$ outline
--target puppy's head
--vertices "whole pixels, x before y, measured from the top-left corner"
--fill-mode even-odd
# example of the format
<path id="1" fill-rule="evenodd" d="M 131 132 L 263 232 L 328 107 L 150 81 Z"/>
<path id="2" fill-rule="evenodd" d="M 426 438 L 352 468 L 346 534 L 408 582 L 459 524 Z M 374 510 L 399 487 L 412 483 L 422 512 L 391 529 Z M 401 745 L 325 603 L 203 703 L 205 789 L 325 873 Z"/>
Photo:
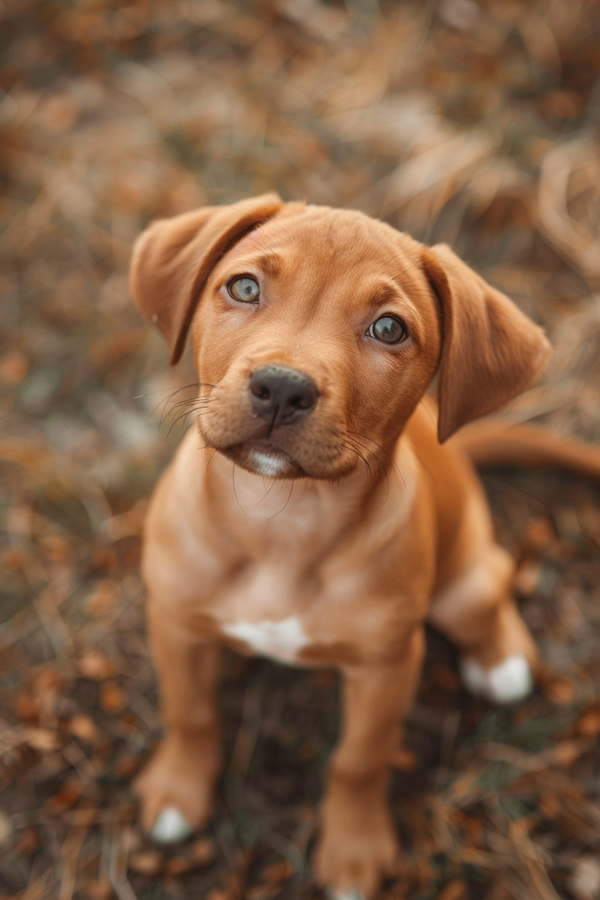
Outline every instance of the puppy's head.
<path id="1" fill-rule="evenodd" d="M 437 370 L 439 374 L 439 440 L 444 440 L 464 423 L 496 409 L 528 386 L 542 366 L 550 348 L 542 332 L 501 293 L 493 289 L 443 245 L 429 249 L 387 225 L 357 212 L 285 203 L 271 194 L 226 207 L 212 207 L 154 223 L 137 241 L 132 260 L 131 290 L 144 315 L 159 327 L 169 344 L 172 365 L 178 361 L 191 324 L 196 365 L 206 401 L 197 421 L 205 442 L 252 472 L 286 478 L 309 477 L 333 479 L 347 475 L 371 457 L 383 461 Z"/>

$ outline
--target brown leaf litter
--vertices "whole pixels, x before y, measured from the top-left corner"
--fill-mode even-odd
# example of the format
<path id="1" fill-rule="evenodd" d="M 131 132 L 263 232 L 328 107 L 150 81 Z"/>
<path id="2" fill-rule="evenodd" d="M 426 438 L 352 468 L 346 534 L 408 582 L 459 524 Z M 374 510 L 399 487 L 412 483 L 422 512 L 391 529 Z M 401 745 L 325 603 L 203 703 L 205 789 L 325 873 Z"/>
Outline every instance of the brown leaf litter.
<path id="1" fill-rule="evenodd" d="M 362 209 L 427 242 L 446 241 L 547 329 L 556 351 L 546 377 L 503 413 L 510 421 L 538 420 L 593 441 L 600 441 L 599 87 L 600 4 L 596 1 L 413 0 L 263 0 L 133 0 L 78 3 L 6 0 L 0 6 L 1 309 L 0 348 L 0 898 L 109 900 L 317 898 L 309 864 L 326 761 L 338 728 L 337 678 L 228 656 L 221 688 L 227 765 L 211 826 L 188 844 L 167 849 L 150 846 L 139 832 L 130 784 L 161 732 L 155 682 L 144 639 L 138 548 L 147 497 L 187 423 L 195 381 L 189 361 L 169 372 L 160 339 L 144 328 L 127 294 L 127 268 L 131 242 L 151 218 L 274 189 L 287 198 Z M 560 473 L 493 472 L 484 476 L 500 540 L 517 555 L 517 595 L 547 664 L 535 696 L 515 708 L 496 710 L 467 696 L 458 684 L 454 651 L 432 632 L 424 677 L 402 747 L 396 752 L 390 794 L 405 854 L 380 898 L 422 900 L 592 900 L 600 892 L 600 817 L 599 774 L 600 496 L 596 486 Z"/>

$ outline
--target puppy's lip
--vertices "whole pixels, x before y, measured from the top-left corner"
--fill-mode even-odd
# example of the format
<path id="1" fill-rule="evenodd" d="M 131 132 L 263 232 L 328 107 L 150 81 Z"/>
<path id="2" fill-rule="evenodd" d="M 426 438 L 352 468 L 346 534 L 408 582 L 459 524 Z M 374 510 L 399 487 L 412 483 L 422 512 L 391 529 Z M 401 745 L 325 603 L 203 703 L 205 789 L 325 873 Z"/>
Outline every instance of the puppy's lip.
<path id="1" fill-rule="evenodd" d="M 229 446 L 221 451 L 228 457 L 252 473 L 271 477 L 290 478 L 301 477 L 306 474 L 302 468 L 288 453 L 275 443 L 266 439 L 256 439 Z"/>

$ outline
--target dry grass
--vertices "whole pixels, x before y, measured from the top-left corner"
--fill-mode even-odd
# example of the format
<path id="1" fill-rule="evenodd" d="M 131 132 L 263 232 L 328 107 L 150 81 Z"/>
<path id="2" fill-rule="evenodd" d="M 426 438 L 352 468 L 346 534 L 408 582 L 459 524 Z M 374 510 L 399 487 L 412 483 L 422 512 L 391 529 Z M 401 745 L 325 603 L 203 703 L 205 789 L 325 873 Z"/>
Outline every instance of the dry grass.
<path id="1" fill-rule="evenodd" d="M 337 731 L 337 687 L 334 674 L 303 672 L 228 656 L 222 689 L 228 765 L 213 826 L 193 844 L 164 853 L 145 845 L 135 827 L 135 807 L 127 786 L 159 733 L 154 678 L 143 639 L 142 592 L 137 569 L 140 530 L 148 493 L 182 432 L 171 392 L 193 380 L 188 358 L 177 372 L 167 372 L 165 349 L 141 322 L 128 297 L 126 274 L 131 241 L 151 218 L 276 188 L 283 197 L 364 209 L 428 242 L 446 241 L 546 327 L 557 351 L 547 377 L 505 413 L 515 419 L 542 418 L 557 428 L 600 441 L 600 197 L 600 4 L 594 0 L 441 0 L 429 3 L 301 0 L 221 1 L 6 0 L 0 5 L 2 170 L 0 413 L 1 486 L 0 895 L 25 900 L 204 898 L 216 900 L 316 897 L 307 863 L 325 762 Z M 600 496 L 594 486 L 558 474 L 492 473 L 486 479 L 501 539 L 519 558 L 518 584 L 525 616 L 538 637 L 549 673 L 534 697 L 517 708 L 498 711 L 467 697 L 458 686 L 453 650 L 432 633 L 426 671 L 392 788 L 393 806 L 407 853 L 382 898 L 592 900 L 600 891 L 600 719 L 598 643 L 600 628 Z"/>

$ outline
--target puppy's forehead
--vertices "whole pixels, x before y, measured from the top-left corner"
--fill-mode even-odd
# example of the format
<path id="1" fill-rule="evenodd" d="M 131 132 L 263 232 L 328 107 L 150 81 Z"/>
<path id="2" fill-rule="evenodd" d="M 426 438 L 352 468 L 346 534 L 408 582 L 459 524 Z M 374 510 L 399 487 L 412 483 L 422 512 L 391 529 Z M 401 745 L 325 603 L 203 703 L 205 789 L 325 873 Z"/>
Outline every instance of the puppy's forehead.
<path id="1" fill-rule="evenodd" d="M 397 277 L 418 261 L 419 244 L 408 236 L 400 233 L 388 225 L 357 211 L 336 210 L 325 207 L 308 207 L 300 213 L 289 217 L 284 215 L 276 217 L 249 234 L 231 252 L 231 256 L 256 255 L 270 261 L 272 267 L 302 264 L 302 268 L 322 271 L 331 277 L 334 271 L 379 273 Z"/>

